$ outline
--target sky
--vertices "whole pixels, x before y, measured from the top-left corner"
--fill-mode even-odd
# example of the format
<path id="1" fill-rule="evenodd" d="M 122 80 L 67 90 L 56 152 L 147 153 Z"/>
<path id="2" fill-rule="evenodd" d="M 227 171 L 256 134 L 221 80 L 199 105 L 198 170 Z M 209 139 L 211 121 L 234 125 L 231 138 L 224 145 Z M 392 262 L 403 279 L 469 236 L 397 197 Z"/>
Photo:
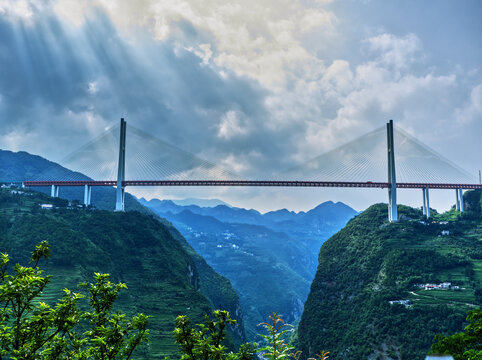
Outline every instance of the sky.
<path id="1" fill-rule="evenodd" d="M 390 118 L 403 130 L 476 177 L 482 166 L 482 2 L 478 0 L 405 0 L 298 0 L 137 0 L 0 0 L 0 148 L 16 151 L 22 150 L 58 161 L 124 117 L 130 125 L 237 174 L 242 178 L 262 179 L 302 163 L 384 125 Z M 282 208 L 304 211 L 326 200 L 342 201 L 360 211 L 376 202 L 387 201 L 386 190 L 328 189 L 137 188 L 127 190 L 138 196 L 166 198 L 219 198 L 231 204 L 265 211 Z M 454 191 L 432 191 L 432 206 L 443 211 L 455 203 Z M 399 202 L 421 207 L 421 190 L 399 190 Z"/>

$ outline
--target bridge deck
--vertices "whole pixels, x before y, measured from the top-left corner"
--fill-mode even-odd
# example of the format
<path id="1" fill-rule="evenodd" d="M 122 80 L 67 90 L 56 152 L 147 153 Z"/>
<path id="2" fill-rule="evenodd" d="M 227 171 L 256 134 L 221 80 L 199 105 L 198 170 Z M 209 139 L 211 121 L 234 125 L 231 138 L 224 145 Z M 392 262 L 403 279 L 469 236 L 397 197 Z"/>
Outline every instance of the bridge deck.
<path id="1" fill-rule="evenodd" d="M 265 180 L 127 180 L 123 182 L 123 186 L 243 186 L 266 187 L 342 187 L 365 188 L 387 188 L 392 185 L 387 182 L 340 182 L 318 181 L 287 181 Z M 116 186 L 117 182 L 113 180 L 109 181 L 24 181 L 23 184 L 28 187 L 49 186 L 53 185 L 58 186 Z M 482 184 L 460 184 L 438 183 L 397 183 L 397 188 L 404 188 L 421 189 L 425 188 L 438 189 L 482 189 Z"/>

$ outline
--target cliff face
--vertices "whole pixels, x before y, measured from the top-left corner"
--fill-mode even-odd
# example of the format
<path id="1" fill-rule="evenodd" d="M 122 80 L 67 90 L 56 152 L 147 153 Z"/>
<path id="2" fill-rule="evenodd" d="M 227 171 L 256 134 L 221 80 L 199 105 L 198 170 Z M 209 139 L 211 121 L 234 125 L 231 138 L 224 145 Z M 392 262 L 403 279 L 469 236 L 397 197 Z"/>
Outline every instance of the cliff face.
<path id="1" fill-rule="evenodd" d="M 475 191 L 464 194 L 468 211 L 461 215 L 454 211 L 434 216 L 431 222 L 425 222 L 420 211 L 399 205 L 402 221 L 390 224 L 386 220 L 386 204 L 374 205 L 349 222 L 347 226 L 324 243 L 319 254 L 319 264 L 297 332 L 296 344 L 306 358 L 324 350 L 331 351 L 330 359 L 424 359 L 436 333 L 451 333 L 462 330 L 466 311 L 482 304 L 482 222 L 480 210 L 481 191 Z M 428 290 L 420 286 L 429 283 L 436 289 Z M 443 282 L 449 283 L 448 288 L 438 287 Z"/>

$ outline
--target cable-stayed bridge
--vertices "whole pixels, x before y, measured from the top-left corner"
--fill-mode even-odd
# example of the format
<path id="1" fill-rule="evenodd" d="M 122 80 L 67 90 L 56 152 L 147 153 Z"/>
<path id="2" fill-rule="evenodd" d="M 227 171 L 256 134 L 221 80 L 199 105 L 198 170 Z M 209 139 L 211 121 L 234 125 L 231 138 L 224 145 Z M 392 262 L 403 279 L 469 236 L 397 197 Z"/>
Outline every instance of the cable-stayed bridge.
<path id="1" fill-rule="evenodd" d="M 65 158 L 60 165 L 79 172 L 76 178 L 62 179 L 58 171 L 53 167 L 30 179 L 22 179 L 23 186 L 51 186 L 51 196 L 58 196 L 60 187 L 65 186 L 84 186 L 84 205 L 90 205 L 92 187 L 101 186 L 116 186 L 116 211 L 123 211 L 125 188 L 129 186 L 234 186 L 289 187 L 347 187 L 388 189 L 389 201 L 389 221 L 398 220 L 397 209 L 397 188 L 423 189 L 423 208 L 425 215 L 430 216 L 429 197 L 429 189 L 456 189 L 456 208 L 463 212 L 462 190 L 482 188 L 475 178 L 453 163 L 394 125 L 391 120 L 386 125 L 293 168 L 277 174 L 270 179 L 254 180 L 241 179 L 237 175 L 199 157 L 167 143 L 150 134 L 131 126 L 121 119 L 120 125 L 112 127 Z"/>

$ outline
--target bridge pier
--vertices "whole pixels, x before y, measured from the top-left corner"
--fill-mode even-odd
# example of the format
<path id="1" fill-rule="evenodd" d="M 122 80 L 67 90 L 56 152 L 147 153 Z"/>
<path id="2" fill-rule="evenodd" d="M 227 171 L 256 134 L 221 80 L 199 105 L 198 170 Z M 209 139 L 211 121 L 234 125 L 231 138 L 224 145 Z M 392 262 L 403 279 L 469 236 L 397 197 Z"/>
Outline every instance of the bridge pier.
<path id="1" fill-rule="evenodd" d="M 426 217 L 427 219 L 430 218 L 430 212 L 429 193 L 429 188 L 423 188 L 423 213 Z"/>
<path id="2" fill-rule="evenodd" d="M 125 120 L 121 117 L 120 132 L 119 160 L 118 165 L 118 173 L 116 195 L 116 202 L 115 211 L 124 211 L 125 207 L 125 188 L 124 184 L 125 176 L 125 158 L 126 136 L 126 124 Z"/>
<path id="3" fill-rule="evenodd" d="M 427 211 L 426 204 L 426 196 L 425 189 L 422 189 L 423 197 L 423 205 L 422 207 L 423 215 L 426 215 Z"/>
<path id="4" fill-rule="evenodd" d="M 57 185 L 51 185 L 51 197 L 59 197 L 59 186 Z"/>
<path id="5" fill-rule="evenodd" d="M 464 189 L 460 188 L 458 190 L 459 196 L 458 194 L 459 200 L 459 206 L 460 212 L 463 212 L 464 210 L 464 203 L 463 194 L 463 190 Z"/>
<path id="6" fill-rule="evenodd" d="M 388 182 L 390 183 L 390 187 L 388 189 L 389 202 L 388 205 L 388 216 L 389 222 L 394 222 L 398 221 L 397 198 L 396 191 L 397 193 L 396 176 L 395 165 L 394 148 L 393 125 L 393 120 L 390 120 L 387 124 L 387 143 L 388 165 Z"/>
<path id="7" fill-rule="evenodd" d="M 456 210 L 462 212 L 464 211 L 463 192 L 463 189 L 461 188 L 457 188 L 456 190 L 455 188 L 456 196 Z"/>
<path id="8" fill-rule="evenodd" d="M 86 207 L 90 205 L 91 203 L 91 192 L 92 188 L 91 186 L 86 184 L 85 186 L 84 184 L 84 204 Z"/>
<path id="9" fill-rule="evenodd" d="M 460 209 L 460 197 L 459 199 L 460 192 L 459 194 L 459 189 L 455 189 L 456 197 L 456 210 L 459 211 Z"/>

